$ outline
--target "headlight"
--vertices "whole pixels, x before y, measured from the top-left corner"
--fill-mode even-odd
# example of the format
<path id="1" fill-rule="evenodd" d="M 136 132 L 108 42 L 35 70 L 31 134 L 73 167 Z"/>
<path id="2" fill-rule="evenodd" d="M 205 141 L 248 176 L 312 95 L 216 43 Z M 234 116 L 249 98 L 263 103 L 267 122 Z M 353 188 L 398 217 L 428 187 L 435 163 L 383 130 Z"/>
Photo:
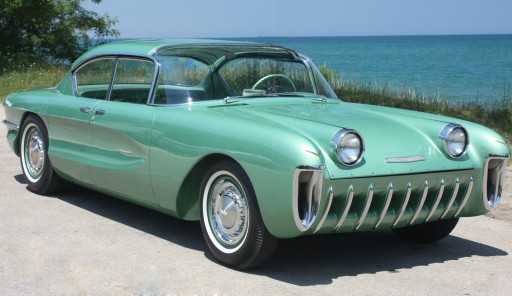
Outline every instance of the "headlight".
<path id="1" fill-rule="evenodd" d="M 344 130 L 346 129 L 338 131 L 333 137 L 332 142 L 335 147 L 335 150 L 337 158 L 341 163 L 347 166 L 352 166 L 358 163 L 362 158 L 364 150 L 364 145 L 363 141 L 361 137 L 356 131 L 352 130 Z"/>
<path id="2" fill-rule="evenodd" d="M 447 154 L 451 157 L 456 158 L 463 156 L 465 154 L 467 147 L 469 143 L 469 139 L 466 131 L 461 125 L 451 123 L 444 127 L 440 134 L 439 138 L 445 140 L 445 150 Z"/>

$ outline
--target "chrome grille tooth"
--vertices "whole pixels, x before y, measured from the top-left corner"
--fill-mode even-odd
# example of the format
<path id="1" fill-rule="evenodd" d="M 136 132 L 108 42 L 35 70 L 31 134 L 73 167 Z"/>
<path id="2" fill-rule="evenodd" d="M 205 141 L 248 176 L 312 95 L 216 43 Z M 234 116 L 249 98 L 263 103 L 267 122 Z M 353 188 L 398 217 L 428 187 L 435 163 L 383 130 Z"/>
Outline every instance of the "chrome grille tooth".
<path id="1" fill-rule="evenodd" d="M 373 184 L 370 184 L 368 190 L 365 207 L 358 222 L 357 222 L 356 226 L 354 230 L 358 230 L 364 221 L 371 205 L 371 204 L 373 197 L 373 192 L 374 192 L 373 188 Z"/>
<path id="2" fill-rule="evenodd" d="M 473 177 L 470 177 L 469 183 L 464 197 L 462 201 L 460 206 L 454 216 L 457 217 L 460 213 L 466 204 L 472 191 L 472 189 L 474 181 Z"/>
<path id="3" fill-rule="evenodd" d="M 338 222 L 334 228 L 333 231 L 337 231 L 341 226 L 345 220 L 350 209 L 353 199 L 354 189 L 352 185 L 350 185 L 347 194 L 347 201 L 343 212 Z"/>
<path id="4" fill-rule="evenodd" d="M 329 191 L 328 198 L 328 203 L 323 216 L 318 225 L 313 233 L 314 233 L 318 232 L 321 228 L 326 219 L 331 207 L 333 198 L 333 189 L 331 186 L 328 191 Z"/>
<path id="5" fill-rule="evenodd" d="M 444 191 L 445 183 L 443 179 L 442 178 L 440 182 L 438 194 L 434 204 L 430 212 L 425 221 L 426 222 L 428 222 L 433 215 L 437 208 L 443 195 Z"/>
<path id="6" fill-rule="evenodd" d="M 378 221 L 374 227 L 375 228 L 377 228 L 383 220 L 386 214 L 392 199 L 393 193 L 393 184 L 390 182 L 388 186 L 388 190 L 384 207 L 383 208 Z"/>
<path id="7" fill-rule="evenodd" d="M 457 196 L 459 189 L 460 185 L 460 181 L 458 177 L 456 180 L 455 187 L 449 202 L 446 208 L 441 217 L 441 219 L 443 219 L 449 211 L 451 208 Z"/>
<path id="8" fill-rule="evenodd" d="M 413 224 L 416 219 L 419 215 L 424 204 L 428 193 L 428 187 L 429 189 L 428 181 L 425 181 L 422 196 L 419 204 L 413 217 L 409 223 L 409 224 Z"/>
<path id="9" fill-rule="evenodd" d="M 396 226 L 403 215 L 408 204 L 410 197 L 412 189 L 412 184 L 409 182 L 407 185 L 407 187 L 405 197 L 403 204 L 401 208 L 398 216 L 393 224 L 393 227 Z"/>

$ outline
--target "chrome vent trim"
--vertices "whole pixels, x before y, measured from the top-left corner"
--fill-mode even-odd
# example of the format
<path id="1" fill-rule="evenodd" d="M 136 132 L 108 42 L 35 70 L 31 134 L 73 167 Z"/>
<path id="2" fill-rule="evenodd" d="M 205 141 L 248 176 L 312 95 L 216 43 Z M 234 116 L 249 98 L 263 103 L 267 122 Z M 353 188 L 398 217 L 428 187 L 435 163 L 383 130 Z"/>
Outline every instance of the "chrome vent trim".
<path id="1" fill-rule="evenodd" d="M 438 192 L 434 205 L 433 205 L 431 210 L 425 221 L 426 222 L 428 222 L 431 218 L 436 210 L 440 202 L 444 192 L 445 183 L 443 179 L 441 179 Z"/>
<path id="2" fill-rule="evenodd" d="M 483 189 L 483 201 L 485 206 L 487 210 L 491 210 L 497 207 L 501 199 L 504 171 L 507 165 L 507 161 L 510 157 L 509 153 L 504 155 L 490 155 L 487 159 L 484 166 Z"/>
<path id="3" fill-rule="evenodd" d="M 326 219 L 331 207 L 333 198 L 333 189 L 331 186 L 328 191 L 328 201 L 327 206 L 324 212 L 324 214 L 322 218 L 318 224 L 314 232 L 315 233 L 319 231 L 323 225 Z"/>
<path id="4" fill-rule="evenodd" d="M 467 202 L 472 191 L 472 189 L 474 181 L 473 177 L 471 177 L 469 183 L 469 184 L 464 197 L 457 211 L 454 216 L 457 217 L 463 209 Z"/>
<path id="5" fill-rule="evenodd" d="M 373 197 L 374 190 L 373 188 L 373 184 L 370 184 L 368 188 L 368 191 L 367 195 L 365 208 L 361 214 L 359 221 L 358 221 L 354 230 L 358 230 L 359 228 L 363 223 L 365 218 L 368 213 Z"/>
<path id="6" fill-rule="evenodd" d="M 457 177 L 455 185 L 454 190 L 451 197 L 449 202 L 445 210 L 441 216 L 441 219 L 443 219 L 450 210 L 458 194 L 459 189 L 460 185 L 460 181 Z"/>
<path id="7" fill-rule="evenodd" d="M 405 196 L 404 201 L 400 210 L 400 212 L 398 216 L 393 224 L 393 227 L 396 226 L 402 217 L 408 205 L 408 203 L 410 199 L 412 188 L 412 184 L 409 182 L 407 185 L 406 193 Z"/>
<path id="8" fill-rule="evenodd" d="M 299 167 L 294 172 L 292 201 L 293 205 L 293 214 L 296 225 L 299 230 L 303 232 L 308 231 L 315 221 L 319 210 L 322 193 L 324 167 Z"/>
<path id="9" fill-rule="evenodd" d="M 393 193 L 393 184 L 391 183 L 389 183 L 388 188 L 388 192 L 387 192 L 385 204 L 383 208 L 379 217 L 379 219 L 374 228 L 377 228 L 381 223 L 385 217 L 386 214 L 392 199 Z"/>
<path id="10" fill-rule="evenodd" d="M 354 192 L 354 189 L 352 185 L 350 185 L 348 190 L 347 195 L 345 207 L 343 212 L 338 222 L 334 228 L 334 231 L 337 231 L 341 226 L 345 220 L 350 209 L 352 204 Z"/>
<path id="11" fill-rule="evenodd" d="M 413 217 L 409 223 L 409 224 L 413 224 L 416 219 L 419 215 L 424 204 L 428 193 L 429 185 L 427 181 L 425 181 L 422 196 L 419 204 Z"/>

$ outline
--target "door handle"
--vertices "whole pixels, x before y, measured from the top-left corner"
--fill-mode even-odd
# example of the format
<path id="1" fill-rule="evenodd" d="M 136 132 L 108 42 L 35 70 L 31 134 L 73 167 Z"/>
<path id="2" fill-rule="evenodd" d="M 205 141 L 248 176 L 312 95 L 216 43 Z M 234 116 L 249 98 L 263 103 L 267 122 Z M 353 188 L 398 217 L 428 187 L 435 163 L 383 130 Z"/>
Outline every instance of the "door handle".
<path id="1" fill-rule="evenodd" d="M 83 113 L 89 113 L 91 109 L 88 107 L 80 107 L 80 108 L 79 110 Z"/>
<path id="2" fill-rule="evenodd" d="M 102 109 L 96 109 L 94 112 L 95 115 L 102 115 L 106 114 L 106 111 Z"/>

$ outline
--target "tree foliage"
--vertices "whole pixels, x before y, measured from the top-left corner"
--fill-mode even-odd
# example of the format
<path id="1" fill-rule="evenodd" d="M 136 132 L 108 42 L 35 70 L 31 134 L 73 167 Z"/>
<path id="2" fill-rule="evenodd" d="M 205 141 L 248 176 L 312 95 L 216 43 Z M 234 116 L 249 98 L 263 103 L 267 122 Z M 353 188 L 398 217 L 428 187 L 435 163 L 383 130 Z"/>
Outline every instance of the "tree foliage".
<path id="1" fill-rule="evenodd" d="M 113 27 L 117 22 L 117 18 L 112 18 L 107 15 L 100 16 L 96 12 L 90 11 L 82 7 L 82 3 L 87 0 L 0 0 L 0 63 L 22 63 L 35 61 L 68 62 L 75 59 L 91 46 L 92 39 L 101 41 L 108 37 L 117 37 L 120 33 Z M 100 4 L 102 0 L 90 0 L 96 4 Z"/>

